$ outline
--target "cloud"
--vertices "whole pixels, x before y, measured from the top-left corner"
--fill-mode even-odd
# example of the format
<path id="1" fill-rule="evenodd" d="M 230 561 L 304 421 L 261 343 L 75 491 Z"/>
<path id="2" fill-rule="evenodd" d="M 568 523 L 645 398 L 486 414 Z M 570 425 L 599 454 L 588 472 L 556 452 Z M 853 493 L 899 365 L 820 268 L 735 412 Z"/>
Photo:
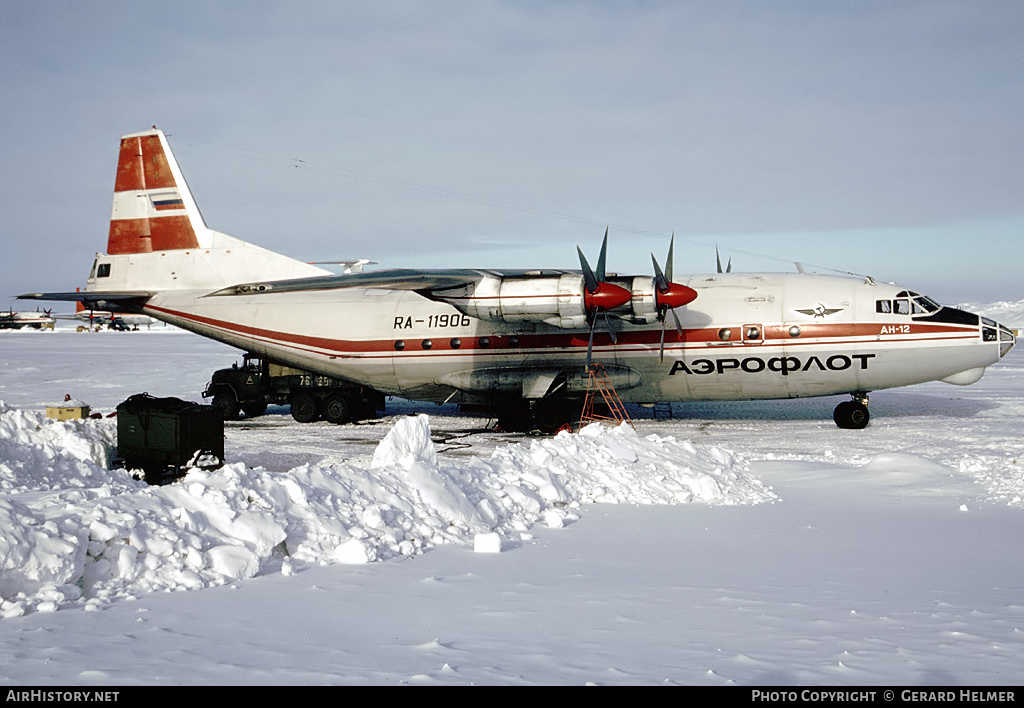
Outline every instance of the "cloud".
<path id="1" fill-rule="evenodd" d="M 0 121 L 6 166 L 0 175 L 8 221 L 4 238 L 15 246 L 5 280 L 25 282 L 30 248 L 14 235 L 60 238 L 70 249 L 51 269 L 62 279 L 80 279 L 93 250 L 103 248 L 118 135 L 157 124 L 166 129 L 211 227 L 299 256 L 344 257 L 352 249 L 388 265 L 485 265 L 544 256 L 543 248 L 498 251 L 485 243 L 545 244 L 548 267 L 574 267 L 574 244 L 600 239 L 604 224 L 618 225 L 626 268 L 648 269 L 650 250 L 662 251 L 669 233 L 725 243 L 743 233 L 771 239 L 770 252 L 807 257 L 805 234 L 838 234 L 858 230 L 904 230 L 908 247 L 887 254 L 885 263 L 916 267 L 936 248 L 926 229 L 948 239 L 949 225 L 1023 220 L 1019 197 L 1024 191 L 1024 142 L 1019 129 L 1024 99 L 1020 42 L 1024 11 L 1012 3 L 769 3 L 316 3 L 176 4 L 174 8 L 122 3 L 83 6 L 44 2 L 0 7 L 0 56 L 8 107 Z M 949 264 L 929 256 L 935 274 Z M 826 244 L 810 255 L 829 261 Z"/>

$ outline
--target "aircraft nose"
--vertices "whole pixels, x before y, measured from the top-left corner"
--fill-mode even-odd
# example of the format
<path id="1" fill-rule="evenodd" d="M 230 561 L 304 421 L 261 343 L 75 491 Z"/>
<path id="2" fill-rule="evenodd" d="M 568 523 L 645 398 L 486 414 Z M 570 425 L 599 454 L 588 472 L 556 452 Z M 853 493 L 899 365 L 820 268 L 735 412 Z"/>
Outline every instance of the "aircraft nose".
<path id="1" fill-rule="evenodd" d="M 1000 356 L 1001 358 L 1006 355 L 1015 344 L 1017 330 L 1011 330 L 1003 325 L 1000 325 Z"/>
<path id="2" fill-rule="evenodd" d="M 1016 342 L 1017 330 L 1012 330 L 1006 326 L 984 317 L 981 317 L 983 337 L 986 341 L 998 341 L 1000 346 L 1000 358 L 1004 357 L 1013 347 Z"/>

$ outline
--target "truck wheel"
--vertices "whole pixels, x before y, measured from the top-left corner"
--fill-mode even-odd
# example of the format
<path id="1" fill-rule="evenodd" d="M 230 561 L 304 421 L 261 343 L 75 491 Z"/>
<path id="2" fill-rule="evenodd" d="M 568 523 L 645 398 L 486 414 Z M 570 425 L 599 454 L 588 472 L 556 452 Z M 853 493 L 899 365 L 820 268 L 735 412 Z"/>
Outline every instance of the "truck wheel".
<path id="1" fill-rule="evenodd" d="M 224 421 L 233 421 L 238 419 L 240 410 L 239 403 L 232 393 L 223 393 L 213 396 L 212 405 L 220 411 Z"/>
<path id="2" fill-rule="evenodd" d="M 338 394 L 334 394 L 327 397 L 324 403 L 324 416 L 326 420 L 334 424 L 344 424 L 349 422 L 352 418 L 352 406 L 349 400 L 343 395 Z"/>
<path id="3" fill-rule="evenodd" d="M 249 402 L 241 404 L 242 411 L 249 417 L 257 417 L 262 415 L 266 412 L 267 404 L 264 400 L 259 402 Z"/>
<path id="4" fill-rule="evenodd" d="M 319 413 L 316 399 L 311 394 L 301 393 L 293 397 L 291 403 L 291 412 L 292 416 L 297 422 L 304 423 L 313 422 L 319 419 Z"/>

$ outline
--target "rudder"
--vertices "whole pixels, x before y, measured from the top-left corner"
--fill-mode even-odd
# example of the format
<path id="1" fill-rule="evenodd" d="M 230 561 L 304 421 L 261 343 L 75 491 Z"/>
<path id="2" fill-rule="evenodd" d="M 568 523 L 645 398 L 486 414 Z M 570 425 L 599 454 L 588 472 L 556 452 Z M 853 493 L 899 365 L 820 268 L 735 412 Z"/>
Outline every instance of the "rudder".
<path id="1" fill-rule="evenodd" d="M 198 248 L 203 232 L 206 228 L 162 132 L 154 127 L 149 131 L 123 136 L 121 140 L 107 248 L 107 253 L 111 255 Z"/>

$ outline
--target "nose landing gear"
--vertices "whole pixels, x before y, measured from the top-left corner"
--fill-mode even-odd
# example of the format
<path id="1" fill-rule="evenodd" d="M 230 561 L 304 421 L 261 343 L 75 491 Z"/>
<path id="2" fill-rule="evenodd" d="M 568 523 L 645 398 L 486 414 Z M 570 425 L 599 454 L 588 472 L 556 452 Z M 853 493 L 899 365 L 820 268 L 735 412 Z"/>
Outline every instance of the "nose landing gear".
<path id="1" fill-rule="evenodd" d="M 864 393 L 853 394 L 853 400 L 841 403 L 834 410 L 834 421 L 839 428 L 848 429 L 862 429 L 867 426 L 870 418 L 868 407 L 868 395 Z"/>

